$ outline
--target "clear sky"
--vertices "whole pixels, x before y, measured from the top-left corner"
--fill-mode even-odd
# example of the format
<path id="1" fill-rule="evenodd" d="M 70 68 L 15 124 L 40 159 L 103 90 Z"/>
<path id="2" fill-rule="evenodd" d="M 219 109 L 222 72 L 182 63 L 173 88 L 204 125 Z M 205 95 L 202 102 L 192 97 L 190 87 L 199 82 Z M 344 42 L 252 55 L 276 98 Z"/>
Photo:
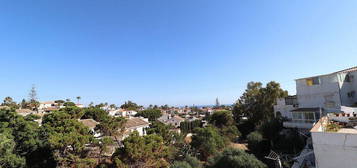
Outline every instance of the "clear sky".
<path id="1" fill-rule="evenodd" d="M 264 83 L 273 80 L 278 82 L 292 94 L 296 93 L 294 79 L 304 77 L 332 72 L 357 65 L 357 1 L 305 0 L 258 1 L 250 0 L 144 0 L 64 0 L 54 1 L 50 0 L 22 1 L 5 0 L 0 2 L 0 34 L 1 82 L 0 93 L 1 99 L 6 96 L 11 96 L 17 101 L 27 97 L 32 84 L 36 85 L 40 101 L 70 98 L 74 100 L 76 96 L 82 96 L 82 103 L 97 102 L 104 102 L 120 104 L 127 100 L 131 100 L 143 105 L 154 104 L 186 105 L 199 104 L 213 104 L 217 96 L 222 103 L 232 103 L 241 95 L 249 81 L 260 81 Z"/>

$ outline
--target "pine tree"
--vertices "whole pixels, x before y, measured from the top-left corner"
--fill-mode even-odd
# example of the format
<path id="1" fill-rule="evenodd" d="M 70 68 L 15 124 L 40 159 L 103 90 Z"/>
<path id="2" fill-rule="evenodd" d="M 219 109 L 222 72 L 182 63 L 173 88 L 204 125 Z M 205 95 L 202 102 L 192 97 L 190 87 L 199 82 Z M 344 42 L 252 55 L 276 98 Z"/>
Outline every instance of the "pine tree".
<path id="1" fill-rule="evenodd" d="M 29 96 L 30 102 L 29 102 L 32 109 L 38 112 L 39 101 L 38 103 L 37 98 L 37 93 L 35 85 L 32 85 L 32 87 L 30 91 Z"/>
<path id="2" fill-rule="evenodd" d="M 214 105 L 218 108 L 220 105 L 218 98 L 217 96 L 216 100 L 216 104 Z"/>

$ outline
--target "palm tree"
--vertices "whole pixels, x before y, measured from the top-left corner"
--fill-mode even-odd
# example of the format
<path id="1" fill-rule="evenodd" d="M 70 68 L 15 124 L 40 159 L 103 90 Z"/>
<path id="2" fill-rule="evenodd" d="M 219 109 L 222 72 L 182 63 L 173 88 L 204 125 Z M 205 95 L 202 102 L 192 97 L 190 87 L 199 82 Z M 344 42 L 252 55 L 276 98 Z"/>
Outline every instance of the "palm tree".
<path id="1" fill-rule="evenodd" d="M 79 104 L 79 100 L 82 98 L 79 96 L 76 97 L 78 103 L 76 104 Z"/>

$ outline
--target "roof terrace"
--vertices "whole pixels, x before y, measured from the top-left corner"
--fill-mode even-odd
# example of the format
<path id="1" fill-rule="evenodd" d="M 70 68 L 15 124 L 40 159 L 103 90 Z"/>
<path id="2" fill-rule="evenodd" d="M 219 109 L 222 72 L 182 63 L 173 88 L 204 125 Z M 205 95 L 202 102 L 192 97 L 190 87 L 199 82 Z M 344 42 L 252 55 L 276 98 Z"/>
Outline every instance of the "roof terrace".
<path id="1" fill-rule="evenodd" d="M 345 113 L 339 113 L 337 114 L 331 113 L 326 116 L 321 118 L 313 127 L 310 132 L 325 132 L 342 133 L 353 134 L 357 134 L 357 114 L 351 113 L 353 114 Z"/>

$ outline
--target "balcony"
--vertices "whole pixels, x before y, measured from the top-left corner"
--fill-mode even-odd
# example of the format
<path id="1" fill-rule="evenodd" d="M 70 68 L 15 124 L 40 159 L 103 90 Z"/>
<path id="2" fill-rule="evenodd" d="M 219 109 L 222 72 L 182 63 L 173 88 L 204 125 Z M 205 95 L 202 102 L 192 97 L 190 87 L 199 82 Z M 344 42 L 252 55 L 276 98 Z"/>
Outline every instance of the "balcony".
<path id="1" fill-rule="evenodd" d="M 283 122 L 283 126 L 287 128 L 291 128 L 306 129 L 311 129 L 313 126 L 315 122 L 314 120 L 306 120 L 300 119 L 302 120 L 294 120 Z"/>

